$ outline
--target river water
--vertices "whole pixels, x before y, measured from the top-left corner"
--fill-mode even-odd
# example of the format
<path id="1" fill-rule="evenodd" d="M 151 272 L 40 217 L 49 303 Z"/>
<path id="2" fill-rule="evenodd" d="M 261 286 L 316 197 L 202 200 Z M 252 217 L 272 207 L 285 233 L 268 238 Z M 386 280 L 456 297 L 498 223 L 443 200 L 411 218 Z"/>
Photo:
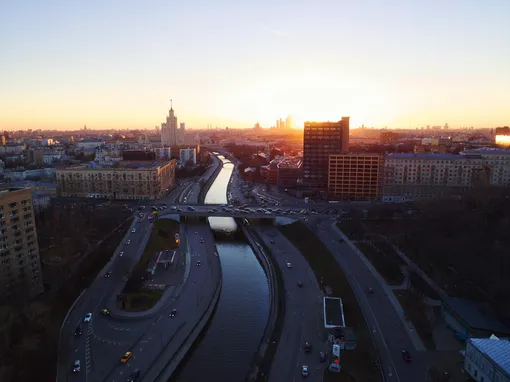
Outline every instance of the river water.
<path id="1" fill-rule="evenodd" d="M 236 231 L 237 227 L 233 218 L 210 217 L 209 222 L 212 229 L 219 234 L 216 243 L 222 267 L 222 289 L 216 310 L 210 321 L 208 326 L 171 380 L 177 382 L 223 382 L 227 381 L 242 382 L 250 370 L 250 364 L 258 346 L 268 319 L 269 309 L 269 294 L 266 276 L 250 246 L 243 241 L 236 241 L 230 234 Z M 227 160 L 220 156 L 224 164 L 222 169 L 206 195 L 205 202 L 209 204 L 227 204 L 227 187 L 234 166 Z"/>

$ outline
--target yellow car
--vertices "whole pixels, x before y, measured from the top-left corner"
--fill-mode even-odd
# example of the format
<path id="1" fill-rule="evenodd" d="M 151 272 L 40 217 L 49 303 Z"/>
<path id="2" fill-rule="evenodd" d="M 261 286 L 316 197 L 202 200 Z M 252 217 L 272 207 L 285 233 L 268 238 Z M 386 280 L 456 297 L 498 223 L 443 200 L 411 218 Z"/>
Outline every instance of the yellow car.
<path id="1" fill-rule="evenodd" d="M 122 357 L 120 361 L 124 364 L 127 363 L 132 356 L 133 355 L 131 351 L 130 353 L 129 351 L 125 353 Z"/>

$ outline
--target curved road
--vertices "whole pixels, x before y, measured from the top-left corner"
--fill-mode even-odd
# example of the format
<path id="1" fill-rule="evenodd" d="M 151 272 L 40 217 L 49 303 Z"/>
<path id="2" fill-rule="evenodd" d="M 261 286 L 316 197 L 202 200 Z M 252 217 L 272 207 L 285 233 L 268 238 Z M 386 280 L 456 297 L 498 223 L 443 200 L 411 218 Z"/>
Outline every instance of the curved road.
<path id="1" fill-rule="evenodd" d="M 357 253 L 344 241 L 339 242 L 338 239 L 342 239 L 338 232 L 333 226 L 334 222 L 329 219 L 320 221 L 319 219 L 310 219 L 307 224 L 333 254 L 349 280 L 355 293 L 368 325 L 371 330 L 378 349 L 386 381 L 412 381 L 421 382 L 426 380 L 426 352 L 415 352 L 415 344 L 422 342 L 410 337 L 418 335 L 414 332 L 410 332 L 403 322 L 401 312 L 397 312 L 388 294 L 393 292 L 385 285 L 380 284 L 381 279 L 376 277 Z M 413 357 L 413 361 L 408 363 L 403 360 L 400 353 L 402 349 L 408 350 Z M 373 288 L 375 293 L 370 295 L 366 294 L 367 288 Z"/>
<path id="2" fill-rule="evenodd" d="M 219 260 L 214 251 L 214 239 L 206 224 L 198 224 L 188 238 L 189 254 L 186 264 L 189 279 L 183 285 L 180 297 L 174 297 L 175 293 L 165 293 L 165 300 L 158 304 L 156 311 L 149 314 L 142 312 L 136 318 L 104 317 L 99 314 L 100 309 L 107 306 L 124 284 L 124 276 L 136 265 L 150 235 L 152 225 L 146 218 L 141 222 L 134 222 L 110 261 L 83 294 L 69 313 L 61 332 L 59 352 L 58 381 L 123 381 L 135 367 L 141 369 L 143 380 L 154 381 L 162 364 L 151 368 L 154 361 L 166 363 L 195 325 L 211 299 L 221 272 Z M 169 203 L 177 198 L 188 184 L 183 184 L 171 192 L 165 200 L 157 201 L 156 204 Z M 174 349 L 164 349 L 168 356 L 162 361 L 158 356 L 165 346 L 175 335 L 183 338 L 176 339 Z M 120 357 L 127 351 L 133 351 L 133 356 L 126 365 L 120 364 Z M 74 360 L 81 360 L 81 371 L 73 376 L 72 367 Z M 94 313 L 91 322 L 87 323 L 83 321 L 85 313 Z M 82 336 L 74 336 L 75 329 L 79 324 L 82 329 Z M 169 317 L 170 309 L 178 309 L 178 314 L 173 318 Z M 211 167 L 204 176 L 211 175 L 215 168 Z M 111 278 L 105 278 L 106 272 L 111 272 Z M 202 264 L 197 266 L 196 261 L 202 258 Z M 197 237 L 205 238 L 203 244 Z M 137 229 L 134 233 L 130 232 L 133 228 Z"/>
<path id="3" fill-rule="evenodd" d="M 308 381 L 322 382 L 325 363 L 321 364 L 319 360 L 319 351 L 328 352 L 327 342 L 324 341 L 323 326 L 323 296 L 315 277 L 307 262 L 295 247 L 273 226 L 258 226 L 252 225 L 252 229 L 256 231 L 267 247 L 271 249 L 274 259 L 281 270 L 286 295 L 284 324 L 277 351 L 274 357 L 269 377 L 270 382 L 286 381 L 287 382 L 302 380 L 301 369 L 303 365 L 308 366 L 309 372 Z M 312 344 L 313 350 L 309 353 L 304 352 L 304 344 L 307 340 Z M 292 268 L 287 268 L 287 262 L 291 263 Z M 303 287 L 298 287 L 298 282 L 302 283 Z"/>

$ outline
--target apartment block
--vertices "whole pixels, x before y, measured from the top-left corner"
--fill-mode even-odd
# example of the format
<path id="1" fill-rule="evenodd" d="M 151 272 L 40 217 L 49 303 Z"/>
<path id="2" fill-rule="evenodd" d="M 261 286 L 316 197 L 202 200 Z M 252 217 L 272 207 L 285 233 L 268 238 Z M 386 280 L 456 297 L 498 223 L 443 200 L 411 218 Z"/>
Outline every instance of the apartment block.
<path id="1" fill-rule="evenodd" d="M 376 200 L 380 198 L 382 189 L 381 185 L 384 178 L 384 156 L 374 153 L 348 153 L 346 154 L 335 154 L 329 156 L 328 185 L 328 193 L 330 199 L 339 200 L 361 201 L 366 200 Z"/>
<path id="2" fill-rule="evenodd" d="M 499 339 L 492 335 L 491 338 L 471 338 L 467 340 L 464 365 L 464 369 L 473 380 L 481 382 L 510 382 L 510 342 L 506 339 Z"/>
<path id="3" fill-rule="evenodd" d="M 510 150 L 494 149 L 463 150 L 459 155 L 449 154 L 390 154 L 386 156 L 385 161 L 383 187 L 383 201 L 390 202 L 400 202 L 463 194 L 474 187 L 481 186 L 497 186 L 506 187 L 510 186 Z"/>
<path id="4" fill-rule="evenodd" d="M 119 200 L 139 200 L 143 199 L 154 200 L 164 197 L 168 189 L 175 184 L 175 174 L 176 160 L 162 161 L 119 162 L 119 167 L 111 168 L 92 168 L 82 165 L 57 170 L 57 192 L 60 196 L 69 197 L 92 197 Z"/>
<path id="5" fill-rule="evenodd" d="M 34 215 L 32 203 L 32 191 L 27 188 L 11 188 L 0 190 L 0 302 L 18 302 L 29 299 L 43 292 L 43 285 Z"/>
<path id="6" fill-rule="evenodd" d="M 333 154 L 339 154 L 343 152 L 347 152 L 349 147 L 349 117 L 342 117 L 341 121 L 335 122 L 305 122 L 304 127 L 304 152 L 303 156 L 304 184 L 305 186 L 318 191 L 327 191 L 328 181 L 329 156 Z"/>
<path id="7" fill-rule="evenodd" d="M 303 169 L 302 167 L 303 161 L 301 157 L 285 157 L 283 161 L 278 164 L 277 179 L 277 186 L 281 189 L 285 189 L 296 188 L 302 180 L 303 174 Z"/>

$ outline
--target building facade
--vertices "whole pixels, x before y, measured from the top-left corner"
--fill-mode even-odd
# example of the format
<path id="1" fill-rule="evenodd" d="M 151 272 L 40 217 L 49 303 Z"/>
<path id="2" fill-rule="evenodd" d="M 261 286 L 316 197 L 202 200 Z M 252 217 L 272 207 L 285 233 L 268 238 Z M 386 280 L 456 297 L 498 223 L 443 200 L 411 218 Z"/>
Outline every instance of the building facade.
<path id="1" fill-rule="evenodd" d="M 510 382 L 510 341 L 492 336 L 491 338 L 471 338 L 467 340 L 464 365 L 464 369 L 475 381 L 484 382 Z"/>
<path id="2" fill-rule="evenodd" d="M 10 301 L 17 302 L 31 298 L 43 292 L 43 284 L 34 214 L 32 203 L 32 193 L 30 189 L 21 188 L 0 189 L 0 301 Z"/>
<path id="3" fill-rule="evenodd" d="M 302 166 L 303 162 L 301 157 L 286 157 L 278 164 L 277 181 L 277 185 L 279 189 L 296 189 L 302 180 L 303 174 L 303 168 Z"/>
<path id="4" fill-rule="evenodd" d="M 449 154 L 390 154 L 386 156 L 385 161 L 383 188 L 383 202 L 401 202 L 450 196 L 455 195 L 460 195 L 477 186 L 497 186 L 506 187 L 510 186 L 510 150 L 494 149 L 478 149 L 462 151 L 459 155 Z"/>
<path id="5" fill-rule="evenodd" d="M 121 162 L 119 168 L 89 168 L 85 166 L 75 166 L 57 170 L 57 192 L 60 196 L 69 197 L 92 197 L 119 200 L 160 199 L 165 196 L 167 190 L 175 184 L 175 174 L 176 160 L 171 160 L 164 162 Z"/>
<path id="6" fill-rule="evenodd" d="M 196 150 L 194 149 L 180 149 L 180 154 L 179 156 L 181 165 L 184 165 L 190 162 L 194 165 L 196 165 L 197 161 L 196 154 Z"/>
<path id="7" fill-rule="evenodd" d="M 327 190 L 328 182 L 329 155 L 333 154 L 337 154 L 348 151 L 349 143 L 349 117 L 342 117 L 341 121 L 337 122 L 305 122 L 304 127 L 304 155 L 303 153 L 304 186 L 319 191 L 323 191 Z"/>
<path id="8" fill-rule="evenodd" d="M 178 144 L 178 136 L 177 117 L 175 116 L 173 108 L 171 108 L 165 122 L 161 124 L 161 142 L 163 146 L 173 146 Z"/>
<path id="9" fill-rule="evenodd" d="M 380 198 L 384 171 L 384 156 L 374 153 L 347 153 L 345 154 L 334 154 L 329 156 L 328 183 L 328 194 L 330 199 L 339 200 L 361 201 L 366 200 L 376 200 Z"/>

